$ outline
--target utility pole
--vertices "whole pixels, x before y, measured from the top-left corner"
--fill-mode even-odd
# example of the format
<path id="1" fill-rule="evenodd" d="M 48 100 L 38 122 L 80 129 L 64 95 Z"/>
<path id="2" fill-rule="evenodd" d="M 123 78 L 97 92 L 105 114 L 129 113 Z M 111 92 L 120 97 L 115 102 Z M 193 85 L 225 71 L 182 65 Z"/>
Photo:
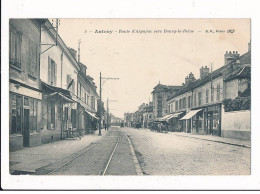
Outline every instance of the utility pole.
<path id="1" fill-rule="evenodd" d="M 109 115 L 108 102 L 108 97 L 107 99 L 107 131 L 109 128 Z"/>
<path id="2" fill-rule="evenodd" d="M 101 71 L 100 74 L 100 96 L 99 100 L 100 98 L 99 103 L 99 134 L 97 135 L 101 136 L 101 122 L 102 118 L 101 109 L 101 101 L 102 103 L 101 98 L 102 91 L 101 82 L 102 78 L 101 75 Z"/>
<path id="3" fill-rule="evenodd" d="M 104 77 L 103 78 L 100 71 L 100 91 L 99 106 L 99 134 L 97 135 L 101 136 L 102 135 L 101 132 L 101 123 L 102 117 L 101 110 L 102 96 L 102 80 L 107 80 L 105 81 L 110 80 L 119 80 L 119 78 Z"/>

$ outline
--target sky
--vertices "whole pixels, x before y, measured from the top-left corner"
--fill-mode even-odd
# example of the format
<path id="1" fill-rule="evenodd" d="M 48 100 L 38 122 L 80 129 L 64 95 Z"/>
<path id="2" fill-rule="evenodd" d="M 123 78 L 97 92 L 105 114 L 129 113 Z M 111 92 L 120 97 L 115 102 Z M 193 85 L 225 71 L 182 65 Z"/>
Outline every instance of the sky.
<path id="1" fill-rule="evenodd" d="M 142 103 L 147 103 L 152 100 L 151 92 L 155 86 L 159 83 L 167 85 L 183 85 L 185 78 L 191 71 L 197 80 L 199 77 L 199 69 L 203 66 L 213 63 L 213 70 L 214 70 L 224 65 L 224 55 L 226 51 L 237 51 L 241 55 L 248 51 L 248 44 L 250 40 L 250 19 L 60 19 L 59 34 L 68 47 L 78 50 L 78 41 L 81 40 L 80 49 L 80 61 L 87 66 L 87 74 L 94 78 L 99 94 L 99 74 L 102 73 L 102 77 L 119 78 L 119 80 L 106 80 L 102 87 L 102 100 L 106 103 L 109 98 L 109 110 L 116 116 L 123 118 L 124 112 L 135 112 Z M 228 33 L 230 29 L 234 33 Z"/>

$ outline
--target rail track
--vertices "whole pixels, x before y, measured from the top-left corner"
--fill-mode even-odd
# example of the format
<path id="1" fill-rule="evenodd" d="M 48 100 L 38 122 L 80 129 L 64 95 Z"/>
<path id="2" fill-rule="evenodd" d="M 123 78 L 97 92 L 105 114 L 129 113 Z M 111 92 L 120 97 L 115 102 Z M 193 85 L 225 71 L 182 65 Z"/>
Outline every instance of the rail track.
<path id="1" fill-rule="evenodd" d="M 85 156 L 91 151 L 95 153 L 99 149 L 98 146 L 102 148 L 102 144 L 101 146 L 102 141 L 105 146 L 110 146 L 109 149 L 108 154 L 109 152 L 108 157 L 106 156 L 102 161 L 98 160 L 99 163 L 101 163 L 98 171 L 95 175 L 105 176 L 108 172 L 108 170 L 111 166 L 115 167 L 115 164 L 111 165 L 111 162 L 114 158 L 114 161 L 117 161 L 118 159 L 114 157 L 115 153 L 121 151 L 119 150 L 117 151 L 118 148 L 121 149 L 123 143 L 125 146 L 126 142 L 130 148 L 131 153 L 133 157 L 131 158 L 134 162 L 135 170 L 137 175 L 142 175 L 142 173 L 139 165 L 134 152 L 133 147 L 130 140 L 124 132 L 117 130 L 113 130 L 109 131 L 107 135 L 98 142 L 94 144 L 89 146 L 81 152 L 69 160 L 60 165 L 56 168 L 50 171 L 47 175 L 58 175 L 67 168 L 75 163 L 77 159 L 84 158 L 82 159 L 83 161 Z M 127 140 L 122 140 L 124 137 L 122 138 L 124 135 Z M 125 153 L 121 153 L 119 154 L 123 154 Z"/>

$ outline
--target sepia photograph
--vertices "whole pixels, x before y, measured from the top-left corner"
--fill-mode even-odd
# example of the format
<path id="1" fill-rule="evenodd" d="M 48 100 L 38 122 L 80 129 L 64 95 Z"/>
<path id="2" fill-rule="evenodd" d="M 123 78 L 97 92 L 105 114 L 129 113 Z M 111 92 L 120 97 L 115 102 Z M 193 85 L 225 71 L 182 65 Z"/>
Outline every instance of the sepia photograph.
<path id="1" fill-rule="evenodd" d="M 25 15 L 25 17 L 11 17 L 6 20 L 6 42 L 9 46 L 5 48 L 7 62 L 6 82 L 5 118 L 5 123 L 1 125 L 2 140 L 6 142 L 2 156 L 7 162 L 4 169 L 6 182 L 15 185 L 25 184 L 27 189 L 34 188 L 39 183 L 38 189 L 131 189 L 178 189 L 197 188 L 195 183 L 210 180 L 210 189 L 228 188 L 229 181 L 233 179 L 229 186 L 234 186 L 240 182 L 246 183 L 256 172 L 252 166 L 255 162 L 252 143 L 254 132 L 252 128 L 251 65 L 251 48 L 254 42 L 252 35 L 252 19 L 248 17 L 235 18 L 231 17 L 219 18 L 212 17 L 202 18 L 150 18 L 68 17 L 57 17 L 53 14 L 48 17 L 32 17 Z M 46 180 L 53 183 L 50 187 L 45 184 Z"/>
<path id="2" fill-rule="evenodd" d="M 10 19 L 9 24 L 10 28 L 9 65 L 10 107 L 9 112 L 10 126 L 9 130 L 10 174 L 51 175 L 250 175 L 251 132 L 250 127 L 251 91 L 251 56 L 250 19 L 60 19 Z"/>

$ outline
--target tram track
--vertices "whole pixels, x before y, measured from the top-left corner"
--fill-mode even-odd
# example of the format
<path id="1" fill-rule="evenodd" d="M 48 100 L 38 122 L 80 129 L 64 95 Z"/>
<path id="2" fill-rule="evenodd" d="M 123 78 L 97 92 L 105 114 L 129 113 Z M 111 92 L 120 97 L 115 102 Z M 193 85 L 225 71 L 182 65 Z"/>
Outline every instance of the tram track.
<path id="1" fill-rule="evenodd" d="M 46 175 L 98 175 L 102 176 L 109 175 L 118 175 L 122 174 L 124 175 L 128 175 L 127 172 L 128 172 L 132 175 L 136 174 L 141 176 L 140 169 L 136 168 L 138 162 L 133 155 L 133 147 L 130 141 L 125 132 L 111 129 L 107 135 L 98 142 L 88 147 L 84 150 L 72 158 L 51 171 Z"/>

